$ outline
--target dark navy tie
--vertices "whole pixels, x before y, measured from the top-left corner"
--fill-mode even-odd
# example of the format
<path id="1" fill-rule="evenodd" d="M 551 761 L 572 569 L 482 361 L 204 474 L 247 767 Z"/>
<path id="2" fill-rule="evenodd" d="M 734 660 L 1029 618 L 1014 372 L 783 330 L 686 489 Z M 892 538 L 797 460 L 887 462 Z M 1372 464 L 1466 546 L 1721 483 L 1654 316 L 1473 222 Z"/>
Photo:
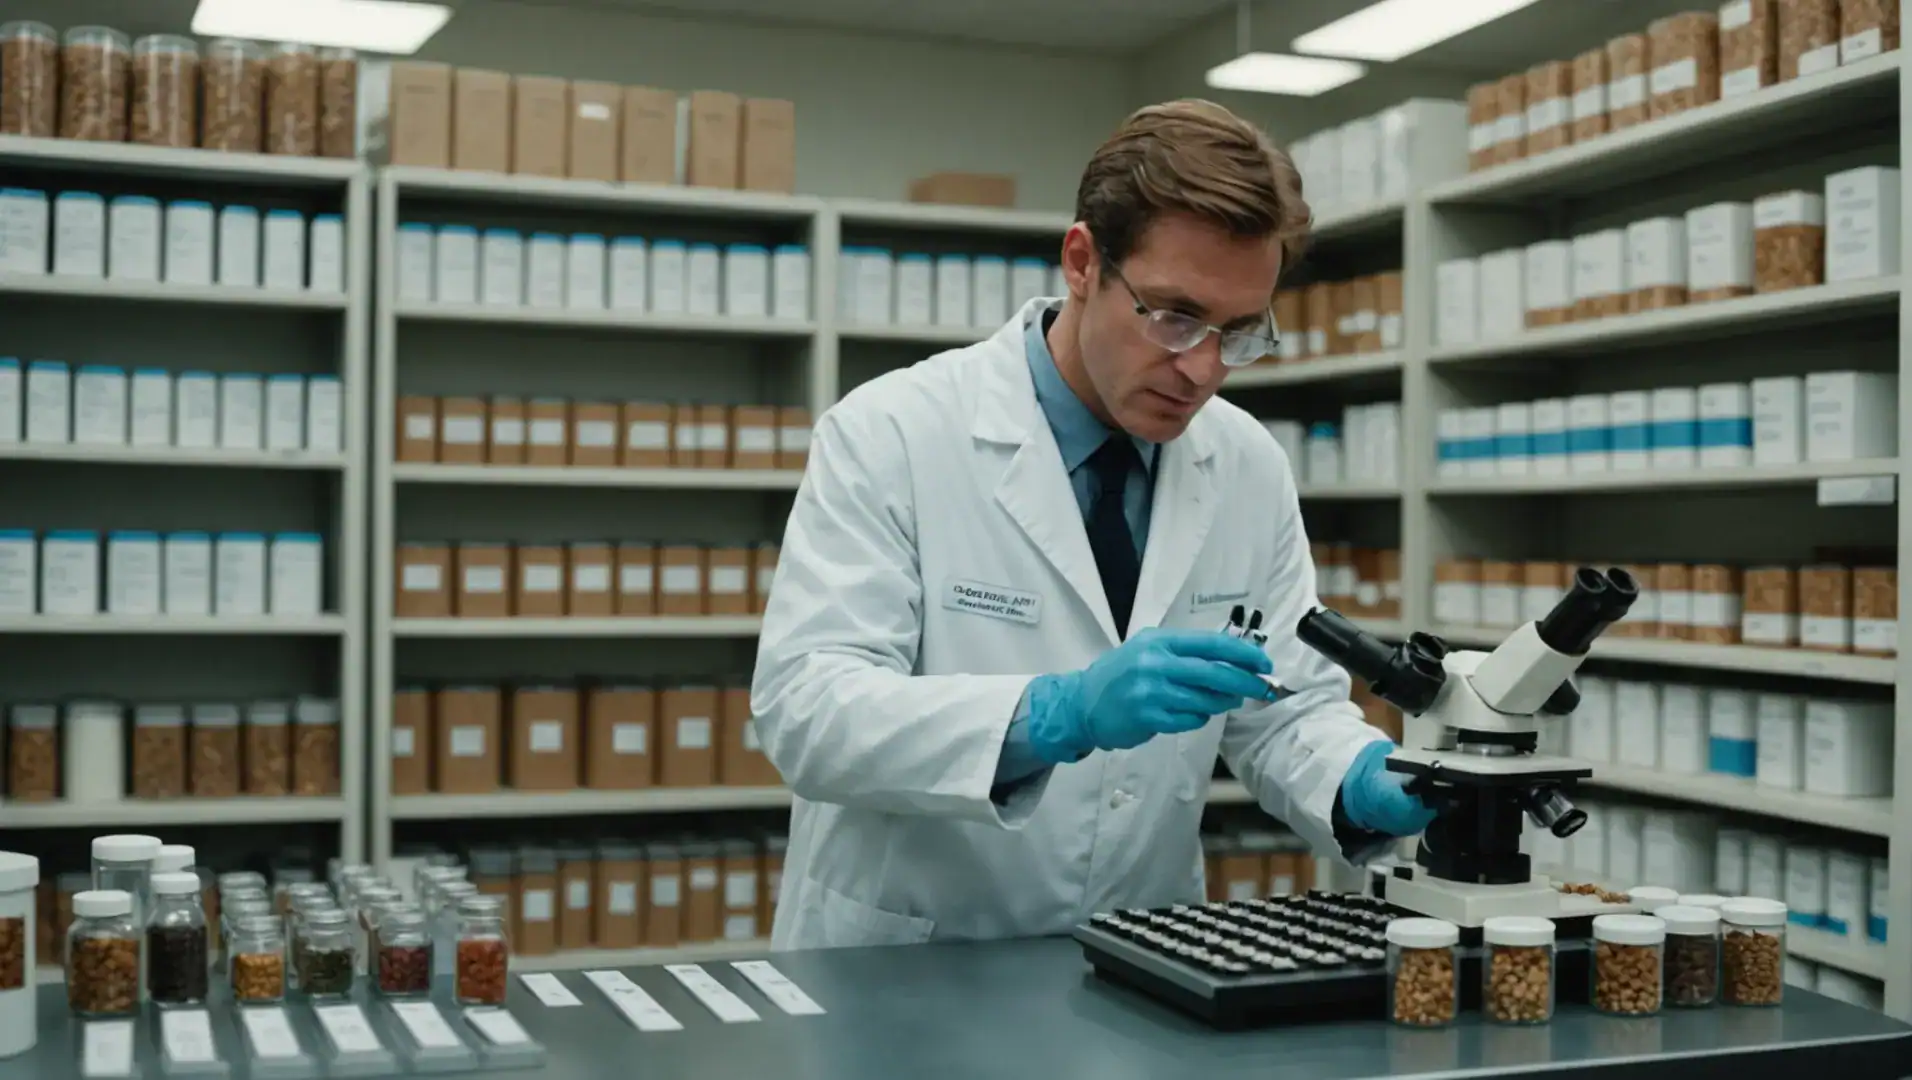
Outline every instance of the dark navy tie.
<path id="1" fill-rule="evenodd" d="M 1117 433 L 1109 438 L 1091 457 L 1088 463 L 1096 482 L 1087 521 L 1087 535 L 1119 637 L 1125 639 L 1136 593 L 1140 566 L 1133 535 L 1124 510 L 1125 492 L 1130 473 L 1142 464 L 1132 440 L 1125 434 Z"/>

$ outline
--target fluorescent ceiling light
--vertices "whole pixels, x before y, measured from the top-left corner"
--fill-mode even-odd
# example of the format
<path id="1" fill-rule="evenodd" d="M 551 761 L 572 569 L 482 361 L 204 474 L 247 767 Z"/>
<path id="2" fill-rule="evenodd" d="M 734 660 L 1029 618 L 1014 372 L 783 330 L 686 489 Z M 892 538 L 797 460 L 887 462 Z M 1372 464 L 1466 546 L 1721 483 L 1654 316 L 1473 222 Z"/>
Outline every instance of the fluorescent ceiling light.
<path id="1" fill-rule="evenodd" d="M 451 9 L 441 4 L 410 2 L 406 0 L 200 0 L 191 25 L 192 32 L 207 37 L 233 37 L 351 48 L 403 56 L 414 53 L 450 19 Z"/>
<path id="2" fill-rule="evenodd" d="M 1298 37 L 1291 44 L 1298 52 L 1385 62 L 1393 61 L 1531 5 L 1536 0 L 1380 0 L 1363 9 Z"/>
<path id="3" fill-rule="evenodd" d="M 1348 61 L 1251 51 L 1210 69 L 1206 72 L 1206 83 L 1210 88 L 1307 97 L 1311 97 L 1353 81 L 1365 74 L 1365 66 Z"/>

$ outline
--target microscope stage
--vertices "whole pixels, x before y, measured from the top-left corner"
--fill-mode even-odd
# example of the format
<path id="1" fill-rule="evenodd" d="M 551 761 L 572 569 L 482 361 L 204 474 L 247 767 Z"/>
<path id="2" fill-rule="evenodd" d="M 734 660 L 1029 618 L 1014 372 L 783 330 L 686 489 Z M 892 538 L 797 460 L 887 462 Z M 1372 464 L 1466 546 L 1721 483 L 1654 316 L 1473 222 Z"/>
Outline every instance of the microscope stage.
<path id="1" fill-rule="evenodd" d="M 1551 780 L 1570 780 L 1590 777 L 1593 773 L 1591 766 L 1578 760 L 1548 755 L 1524 754 L 1490 756 L 1456 751 L 1401 747 L 1388 756 L 1388 768 L 1393 771 L 1422 775 L 1438 770 L 1442 778 L 1454 783 L 1470 783 L 1482 786 L 1500 786 Z"/>

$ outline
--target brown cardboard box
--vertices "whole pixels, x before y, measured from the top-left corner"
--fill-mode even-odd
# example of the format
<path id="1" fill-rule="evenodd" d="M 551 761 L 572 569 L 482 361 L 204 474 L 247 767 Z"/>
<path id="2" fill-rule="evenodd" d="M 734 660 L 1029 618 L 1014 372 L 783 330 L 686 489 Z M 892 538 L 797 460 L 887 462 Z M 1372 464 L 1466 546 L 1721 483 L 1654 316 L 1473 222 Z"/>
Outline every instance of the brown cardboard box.
<path id="1" fill-rule="evenodd" d="M 708 942 L 718 940 L 721 934 L 722 897 L 720 891 L 720 847 L 710 841 L 693 841 L 680 846 L 684 856 L 685 899 L 683 925 L 683 939 L 687 942 Z"/>
<path id="2" fill-rule="evenodd" d="M 807 456 L 813 424 L 809 409 L 801 407 L 781 407 L 778 411 L 778 467 L 786 469 L 803 469 L 807 463 Z"/>
<path id="3" fill-rule="evenodd" d="M 706 556 L 707 603 L 705 612 L 711 615 L 747 615 L 753 611 L 752 569 L 753 553 L 749 547 L 710 547 Z"/>
<path id="4" fill-rule="evenodd" d="M 1692 575 L 1692 640 L 1712 644 L 1740 644 L 1741 606 L 1742 600 L 1739 570 L 1722 565 L 1706 564 L 1693 567 Z"/>
<path id="5" fill-rule="evenodd" d="M 1379 556 L 1379 573 L 1383 596 L 1381 607 L 1377 614 L 1383 618 L 1398 619 L 1401 614 L 1402 579 L 1401 574 L 1401 551 L 1397 548 L 1381 549 Z"/>
<path id="6" fill-rule="evenodd" d="M 1297 854 L 1286 851 L 1276 851 L 1267 857 L 1267 879 L 1265 888 L 1267 896 L 1274 897 L 1294 895 L 1296 891 L 1297 869 Z"/>
<path id="7" fill-rule="evenodd" d="M 568 83 L 563 78 L 519 75 L 512 78 L 512 134 L 511 172 L 515 174 L 554 177 L 564 177 L 569 136 L 568 111 Z"/>
<path id="8" fill-rule="evenodd" d="M 749 941 L 761 937 L 767 928 L 760 926 L 759 917 L 760 875 L 761 871 L 759 851 L 751 840 L 732 839 L 721 842 L 723 884 L 721 892 L 723 914 L 720 935 L 726 941 Z"/>
<path id="9" fill-rule="evenodd" d="M 647 894 L 644 917 L 644 944 L 649 947 L 673 947 L 680 943 L 682 935 L 683 909 L 683 856 L 677 844 L 654 843 L 646 846 Z"/>
<path id="10" fill-rule="evenodd" d="M 594 915 L 594 936 L 598 948 L 634 949 L 643 943 L 643 910 L 648 891 L 649 875 L 641 847 L 624 841 L 608 840 L 597 844 L 596 877 L 598 892 Z"/>
<path id="11" fill-rule="evenodd" d="M 446 397 L 439 402 L 439 432 L 438 461 L 449 464 L 483 464 L 487 458 L 487 403 L 480 397 Z"/>
<path id="12" fill-rule="evenodd" d="M 563 399 L 539 398 L 531 401 L 527 411 L 528 416 L 525 464 L 537 466 L 562 466 L 568 464 L 570 436 L 569 403 Z"/>
<path id="13" fill-rule="evenodd" d="M 721 91 L 692 91 L 688 98 L 689 137 L 686 182 L 690 185 L 733 189 L 739 186 L 742 125 L 742 100 L 737 95 Z"/>
<path id="14" fill-rule="evenodd" d="M 1230 838 L 1214 835 L 1201 835 L 1204 865 L 1205 899 L 1211 903 L 1221 903 L 1227 899 L 1222 863 L 1223 858 L 1232 845 Z"/>
<path id="15" fill-rule="evenodd" d="M 490 429 L 487 462 L 496 465 L 524 465 L 526 446 L 526 408 L 522 399 L 507 397 L 492 397 L 489 403 Z"/>
<path id="16" fill-rule="evenodd" d="M 699 547 L 679 545 L 660 548 L 657 553 L 657 583 L 656 614 L 666 616 L 702 615 L 706 613 L 706 595 L 705 550 Z"/>
<path id="17" fill-rule="evenodd" d="M 588 690 L 585 700 L 585 738 L 588 751 L 585 761 L 585 787 L 599 790 L 634 790 L 652 787 L 655 780 L 657 694 L 649 688 L 634 686 L 607 686 Z"/>
<path id="18" fill-rule="evenodd" d="M 718 691 L 713 686 L 668 688 L 659 694 L 660 784 L 666 787 L 710 787 L 717 781 L 717 755 Z"/>
<path id="19" fill-rule="evenodd" d="M 511 78 L 506 72 L 459 67 L 454 77 L 452 124 L 452 164 L 454 168 L 505 173 L 509 168 L 512 127 Z"/>
<path id="20" fill-rule="evenodd" d="M 438 426 L 438 401 L 435 397 L 407 395 L 398 400 L 397 460 L 401 462 L 429 463 L 437 460 Z"/>
<path id="21" fill-rule="evenodd" d="M 732 412 L 732 447 L 731 466 L 737 469 L 764 470 L 777 468 L 777 409 L 766 406 L 736 406 Z"/>
<path id="22" fill-rule="evenodd" d="M 388 143 L 390 164 L 446 168 L 451 164 L 452 101 L 452 68 L 446 64 L 403 60 L 390 65 Z"/>
<path id="23" fill-rule="evenodd" d="M 676 468 L 697 468 L 702 437 L 702 431 L 698 424 L 698 413 L 696 404 L 676 404 L 671 407 L 670 442 L 670 466 Z"/>
<path id="24" fill-rule="evenodd" d="M 1238 845 L 1221 857 L 1224 900 L 1241 900 L 1257 898 L 1267 878 L 1262 855 Z"/>
<path id="25" fill-rule="evenodd" d="M 911 181 L 908 191 L 908 200 L 917 203 L 934 203 L 1009 208 L 1016 204 L 1016 181 L 1011 175 L 961 172 L 940 172 Z"/>
<path id="26" fill-rule="evenodd" d="M 723 405 L 704 404 L 696 406 L 697 426 L 699 430 L 696 461 L 699 468 L 728 468 L 730 464 L 731 435 L 730 430 L 730 408 Z"/>
<path id="27" fill-rule="evenodd" d="M 454 555 L 456 574 L 456 614 L 461 617 L 490 618 L 509 617 L 512 613 L 512 551 L 506 544 L 466 543 L 457 545 Z"/>
<path id="28" fill-rule="evenodd" d="M 436 792 L 450 794 L 481 794 L 498 790 L 500 782 L 502 715 L 501 695 L 498 688 L 486 686 L 451 686 L 437 693 L 434 767 Z"/>
<path id="29" fill-rule="evenodd" d="M 649 616 L 655 614 L 657 608 L 656 561 L 657 553 L 654 545 L 639 543 L 619 543 L 616 549 L 617 570 L 615 608 L 618 616 Z"/>
<path id="30" fill-rule="evenodd" d="M 399 545 L 396 561 L 394 615 L 399 618 L 440 618 L 449 616 L 453 613 L 451 579 L 451 550 L 448 545 L 439 543 L 408 543 Z"/>
<path id="31" fill-rule="evenodd" d="M 515 917 L 515 931 L 509 939 L 512 951 L 522 956 L 547 956 L 556 952 L 558 941 L 557 909 L 558 863 L 555 851 L 549 848 L 526 846 L 518 849 L 516 855 L 516 874 L 517 896 L 508 906 L 510 914 Z"/>
<path id="32" fill-rule="evenodd" d="M 1819 565 L 1802 568 L 1799 572 L 1801 619 L 1801 647 L 1817 651 L 1850 652 L 1853 645 L 1852 572 L 1844 566 Z"/>
<path id="33" fill-rule="evenodd" d="M 1798 644 L 1799 616 L 1797 576 L 1791 566 L 1748 568 L 1744 574 L 1741 640 L 1743 644 L 1770 647 L 1793 647 Z"/>
<path id="34" fill-rule="evenodd" d="M 391 795 L 425 794 L 432 790 L 431 765 L 433 744 L 431 694 L 423 687 L 402 687 L 395 690 L 392 700 L 392 726 L 390 743 Z"/>
<path id="35" fill-rule="evenodd" d="M 796 141 L 794 104 L 788 100 L 748 98 L 742 104 L 742 133 L 741 186 L 746 190 L 786 193 L 794 193 Z"/>
<path id="36" fill-rule="evenodd" d="M 555 617 L 565 615 L 566 580 L 566 553 L 563 547 L 552 545 L 519 545 L 515 552 L 517 572 L 514 576 L 514 613 L 521 617 Z"/>
<path id="37" fill-rule="evenodd" d="M 574 179 L 614 181 L 618 178 L 618 142 L 620 126 L 619 110 L 622 88 L 616 84 L 574 80 L 569 87 L 569 133 L 566 175 Z"/>
<path id="38" fill-rule="evenodd" d="M 506 763 L 508 785 L 522 791 L 568 791 L 578 788 L 581 744 L 578 692 L 572 688 L 555 686 L 520 687 L 512 692 L 510 711 L 511 738 Z"/>
<path id="39" fill-rule="evenodd" d="M 607 617 L 616 613 L 616 596 L 613 587 L 615 557 L 613 549 L 608 543 L 582 542 L 568 545 L 567 612 L 574 617 Z"/>
<path id="40" fill-rule="evenodd" d="M 621 408 L 621 422 L 624 435 L 621 448 L 621 464 L 626 467 L 653 468 L 670 468 L 673 458 L 673 407 L 667 404 L 643 402 L 627 402 Z"/>
<path id="41" fill-rule="evenodd" d="M 592 467 L 614 467 L 619 463 L 620 425 L 619 405 L 600 402 L 576 402 L 571 409 L 572 433 L 570 455 L 570 463 L 575 466 Z"/>
<path id="42" fill-rule="evenodd" d="M 1646 564 L 1629 564 L 1622 567 L 1634 578 L 1639 590 L 1638 598 L 1621 621 L 1613 625 L 1607 633 L 1620 636 L 1652 638 L 1660 635 L 1660 605 L 1658 595 L 1658 566 Z"/>
<path id="43" fill-rule="evenodd" d="M 775 574 L 779 555 L 779 545 L 768 543 L 761 543 L 755 546 L 753 554 L 753 611 L 759 613 L 765 612 Z"/>
<path id="44" fill-rule="evenodd" d="M 761 861 L 762 871 L 759 916 L 761 926 L 767 935 L 772 928 L 780 890 L 787 838 L 779 835 L 766 838 Z"/>
<path id="45" fill-rule="evenodd" d="M 559 847 L 559 894 L 561 898 L 558 923 L 558 948 L 564 950 L 584 949 L 595 945 L 594 916 L 596 890 L 594 850 L 589 847 L 566 844 Z"/>
<path id="46" fill-rule="evenodd" d="M 750 694 L 748 686 L 725 688 L 721 700 L 723 747 L 719 763 L 720 783 L 733 786 L 772 787 L 781 784 L 781 777 L 764 753 L 756 732 L 750 705 Z"/>
<path id="47" fill-rule="evenodd" d="M 1895 656 L 1897 651 L 1898 589 L 1896 568 L 1887 567 L 1869 567 L 1853 569 L 1853 600 L 1854 652 L 1862 655 L 1881 656 Z"/>
<path id="48" fill-rule="evenodd" d="M 1660 564 L 1655 568 L 1656 594 L 1660 608 L 1659 637 L 1665 639 L 1690 640 L 1693 630 L 1691 623 L 1692 601 L 1691 569 L 1683 564 Z"/>
<path id="49" fill-rule="evenodd" d="M 627 85 L 622 94 L 619 180 L 629 183 L 671 184 L 677 181 L 676 150 L 677 96 L 673 91 Z"/>

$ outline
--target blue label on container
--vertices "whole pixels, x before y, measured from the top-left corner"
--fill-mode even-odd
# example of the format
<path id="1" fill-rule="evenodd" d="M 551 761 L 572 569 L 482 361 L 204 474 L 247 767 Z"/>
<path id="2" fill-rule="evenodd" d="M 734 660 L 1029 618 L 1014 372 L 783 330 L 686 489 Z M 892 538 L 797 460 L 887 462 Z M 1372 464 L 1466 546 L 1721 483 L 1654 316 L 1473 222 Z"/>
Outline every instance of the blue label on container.
<path id="1" fill-rule="evenodd" d="M 476 237 L 479 231 L 473 226 L 459 225 L 445 225 L 438 228 L 438 232 L 442 235 L 469 236 Z M 422 226 L 428 231 L 431 226 Z"/>
<path id="2" fill-rule="evenodd" d="M 1741 777 L 1754 777 L 1757 771 L 1757 745 L 1754 740 L 1738 739 L 1714 736 L 1709 739 L 1709 768 L 1712 772 Z"/>
<path id="3" fill-rule="evenodd" d="M 799 244 L 784 244 L 776 246 L 775 251 L 778 254 L 805 254 L 807 251 L 807 247 Z"/>
<path id="4" fill-rule="evenodd" d="M 1696 446 L 1698 438 L 1697 421 L 1691 420 L 1676 420 L 1672 421 L 1656 421 L 1649 425 L 1651 447 L 1656 448 L 1688 448 Z"/>
<path id="5" fill-rule="evenodd" d="M 1702 447 L 1752 447 L 1753 441 L 1751 417 L 1735 417 L 1701 420 L 1698 425 L 1698 444 Z"/>
<path id="6" fill-rule="evenodd" d="M 1849 932 L 1849 927 L 1845 920 L 1829 915 L 1822 917 L 1821 928 L 1831 933 L 1845 937 Z"/>
<path id="7" fill-rule="evenodd" d="M 732 254 L 767 254 L 768 250 L 763 245 L 744 243 L 730 244 L 726 250 Z"/>
<path id="8" fill-rule="evenodd" d="M 1646 451 L 1649 447 L 1649 434 L 1646 424 L 1625 424 L 1610 428 L 1612 448 L 1617 451 Z"/>
<path id="9" fill-rule="evenodd" d="M 1494 455 L 1498 457 L 1524 457 L 1532 454 L 1532 439 L 1530 435 L 1518 434 L 1495 435 L 1492 443 Z"/>
<path id="10" fill-rule="evenodd" d="M 1568 438 L 1565 432 L 1536 432 L 1532 437 L 1533 454 L 1536 456 L 1563 455 L 1568 452 Z"/>
<path id="11" fill-rule="evenodd" d="M 601 234 L 585 233 L 571 234 L 571 243 L 600 244 L 604 242 L 604 238 Z"/>
<path id="12" fill-rule="evenodd" d="M 1791 924 L 1811 928 L 1818 928 L 1824 923 L 1824 915 L 1810 914 L 1797 911 L 1789 911 L 1788 920 Z"/>
<path id="13" fill-rule="evenodd" d="M 1882 916 L 1869 916 L 1867 933 L 1869 938 L 1874 941 L 1883 942 L 1887 941 L 1887 918 Z"/>
<path id="14" fill-rule="evenodd" d="M 1456 461 L 1465 459 L 1465 448 L 1463 440 L 1445 440 L 1437 443 L 1437 459 L 1443 461 Z"/>
<path id="15" fill-rule="evenodd" d="M 1608 449 L 1609 428 L 1604 427 L 1570 429 L 1566 434 L 1568 452 L 1574 454 L 1603 452 Z"/>

